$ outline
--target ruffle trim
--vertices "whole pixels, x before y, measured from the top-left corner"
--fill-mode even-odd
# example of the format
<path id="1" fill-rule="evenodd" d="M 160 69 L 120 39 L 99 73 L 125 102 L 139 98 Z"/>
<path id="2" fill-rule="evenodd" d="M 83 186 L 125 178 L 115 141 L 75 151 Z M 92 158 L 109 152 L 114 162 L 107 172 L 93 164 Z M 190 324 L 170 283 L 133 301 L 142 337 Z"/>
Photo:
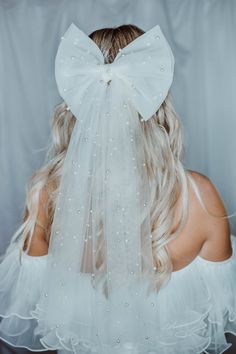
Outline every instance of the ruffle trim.
<path id="1" fill-rule="evenodd" d="M 187 282 L 188 273 L 192 277 L 201 277 L 193 285 L 196 291 L 206 294 L 204 303 L 193 305 L 189 299 L 184 305 L 185 309 L 182 323 L 179 316 L 167 321 L 164 326 L 157 327 L 155 323 L 150 323 L 147 332 L 152 335 L 135 346 L 131 343 L 119 343 L 119 337 L 116 343 L 102 343 L 103 338 L 95 334 L 91 337 L 79 336 L 78 333 L 93 332 L 93 328 L 88 327 L 81 331 L 77 329 L 86 325 L 76 322 L 71 326 L 75 331 L 53 324 L 50 328 L 46 322 L 44 310 L 39 306 L 42 286 L 43 272 L 45 268 L 47 256 L 33 257 L 23 253 L 21 266 L 18 259 L 18 248 L 11 251 L 0 265 L 0 315 L 2 319 L 0 326 L 0 338 L 5 342 L 16 347 L 20 347 L 39 352 L 56 349 L 64 349 L 77 354 L 110 354 L 112 349 L 112 354 L 154 354 L 158 353 L 169 354 L 195 354 L 203 352 L 207 354 L 221 354 L 233 345 L 227 341 L 225 333 L 230 333 L 236 336 L 236 257 L 232 257 L 224 262 L 212 262 L 205 260 L 210 266 L 204 267 L 205 261 L 197 261 L 197 267 L 193 266 L 187 270 L 178 274 L 166 289 L 159 293 L 158 308 L 163 307 L 169 302 L 178 281 Z M 176 307 L 178 304 L 179 292 L 176 296 Z M 232 244 L 235 251 L 235 237 Z M 90 339 L 95 338 L 96 342 Z"/>

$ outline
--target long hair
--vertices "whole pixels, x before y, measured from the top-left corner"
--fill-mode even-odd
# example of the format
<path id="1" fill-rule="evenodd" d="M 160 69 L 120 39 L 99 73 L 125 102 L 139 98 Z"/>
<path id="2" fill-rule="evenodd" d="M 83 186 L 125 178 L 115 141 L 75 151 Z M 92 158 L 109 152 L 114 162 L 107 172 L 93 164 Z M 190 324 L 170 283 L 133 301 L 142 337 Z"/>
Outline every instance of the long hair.
<path id="1" fill-rule="evenodd" d="M 166 244 L 180 232 L 186 221 L 188 197 L 187 176 L 182 164 L 182 137 L 180 123 L 176 113 L 171 103 L 170 95 L 169 93 L 158 110 L 148 121 L 141 122 L 142 138 L 145 154 L 145 165 L 149 176 L 157 178 L 157 188 L 152 197 L 151 218 L 151 224 L 153 259 L 157 276 L 157 288 L 163 286 L 171 276 L 172 265 Z M 22 224 L 13 236 L 13 240 L 21 235 L 22 252 L 26 239 L 28 240 L 27 249 L 29 249 L 36 221 L 41 193 L 47 194 L 47 202 L 45 206 L 48 220 L 46 240 L 49 244 L 51 227 L 55 208 L 55 203 L 62 172 L 62 168 L 76 119 L 66 106 L 64 101 L 55 108 L 52 118 L 52 142 L 46 156 L 45 164 L 32 175 L 27 185 L 27 195 Z M 105 63 L 112 63 L 118 53 L 119 49 L 125 47 L 136 38 L 145 32 L 134 25 L 123 25 L 116 28 L 106 28 L 95 31 L 90 34 L 90 38 L 96 43 L 104 55 Z M 177 225 L 173 231 L 173 221 L 177 203 L 181 211 Z M 101 257 L 105 252 L 101 246 Z"/>

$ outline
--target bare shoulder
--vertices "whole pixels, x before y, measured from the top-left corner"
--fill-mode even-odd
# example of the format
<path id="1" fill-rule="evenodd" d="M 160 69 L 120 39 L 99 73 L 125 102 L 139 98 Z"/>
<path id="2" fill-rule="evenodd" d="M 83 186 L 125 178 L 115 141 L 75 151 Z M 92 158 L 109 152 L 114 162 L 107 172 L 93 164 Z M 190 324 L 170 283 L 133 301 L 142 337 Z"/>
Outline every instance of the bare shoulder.
<path id="1" fill-rule="evenodd" d="M 230 237 L 230 229 L 226 208 L 218 190 L 209 177 L 206 176 L 198 172 L 189 170 L 188 174 L 193 182 L 190 187 L 193 193 L 195 201 L 201 209 L 201 222 L 203 226 L 205 237 L 205 241 L 199 255 L 207 259 L 214 261 L 221 261 L 228 258 L 232 253 L 232 247 Z"/>
<path id="2" fill-rule="evenodd" d="M 192 178 L 194 180 L 202 198 L 204 199 L 204 203 L 211 209 L 208 210 L 214 214 L 214 210 L 219 213 L 217 214 L 219 215 L 224 215 L 227 213 L 226 212 L 223 201 L 218 191 L 213 183 L 210 179 L 210 178 L 203 174 L 196 171 L 188 170 L 188 173 Z"/>
<path id="3" fill-rule="evenodd" d="M 47 254 L 48 250 L 48 243 L 46 235 L 47 231 L 48 220 L 47 219 L 46 206 L 48 198 L 48 193 L 46 187 L 44 187 L 39 191 L 38 211 L 35 226 L 34 224 L 34 229 L 29 248 L 28 254 L 31 256 L 39 256 Z M 28 245 L 29 237 L 29 236 L 28 236 L 25 241 L 24 248 L 24 251 Z"/>

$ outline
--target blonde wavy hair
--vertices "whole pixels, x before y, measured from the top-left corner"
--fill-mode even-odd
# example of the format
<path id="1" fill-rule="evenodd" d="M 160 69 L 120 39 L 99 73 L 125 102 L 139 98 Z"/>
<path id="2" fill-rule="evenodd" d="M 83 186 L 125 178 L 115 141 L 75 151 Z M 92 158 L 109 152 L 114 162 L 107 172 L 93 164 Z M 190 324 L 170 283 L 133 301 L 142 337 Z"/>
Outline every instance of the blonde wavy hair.
<path id="1" fill-rule="evenodd" d="M 188 196 L 187 175 L 181 162 L 183 146 L 180 122 L 171 102 L 169 93 L 154 116 L 147 121 L 141 122 L 142 128 L 147 170 L 151 179 L 154 175 L 158 180 L 158 187 L 152 200 L 151 217 L 151 223 L 153 258 L 157 276 L 157 288 L 162 287 L 170 277 L 172 265 L 169 253 L 166 246 L 169 241 L 177 236 L 186 222 Z M 28 240 L 26 252 L 28 253 L 37 217 L 41 191 L 46 191 L 47 195 L 46 211 L 48 219 L 46 240 L 49 244 L 50 233 L 55 207 L 55 202 L 62 172 L 62 168 L 76 119 L 66 106 L 65 101 L 55 107 L 52 119 L 52 142 L 47 152 L 45 164 L 32 175 L 27 185 L 27 193 L 22 224 L 13 236 L 12 241 L 17 239 L 21 234 L 21 254 L 24 249 L 25 240 Z M 123 25 L 116 28 L 105 28 L 92 32 L 89 36 L 100 47 L 105 59 L 105 63 L 111 63 L 115 58 L 120 48 L 127 46 L 133 40 L 145 32 L 134 25 Z M 173 222 L 175 214 L 176 206 L 179 201 L 181 211 L 177 225 L 173 231 Z"/>

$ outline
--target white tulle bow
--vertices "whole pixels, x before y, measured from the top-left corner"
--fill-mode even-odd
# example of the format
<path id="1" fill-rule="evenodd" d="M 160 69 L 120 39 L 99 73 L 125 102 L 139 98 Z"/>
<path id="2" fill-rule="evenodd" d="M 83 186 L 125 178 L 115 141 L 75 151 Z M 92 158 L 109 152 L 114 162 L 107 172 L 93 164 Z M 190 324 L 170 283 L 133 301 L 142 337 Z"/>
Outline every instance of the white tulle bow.
<path id="1" fill-rule="evenodd" d="M 107 83 L 114 80 L 120 80 L 126 97 L 133 105 L 145 120 L 149 119 L 158 109 L 165 98 L 171 85 L 173 79 L 174 65 L 174 58 L 170 47 L 158 25 L 153 28 L 136 39 L 128 45 L 120 50 L 113 63 L 109 64 L 104 64 L 104 57 L 98 46 L 76 26 L 72 23 L 62 38 L 56 58 L 55 74 L 59 92 L 66 102 L 75 116 L 79 116 L 80 108 L 83 103 L 85 95 L 88 96 L 92 94 L 93 84 L 99 81 Z"/>

